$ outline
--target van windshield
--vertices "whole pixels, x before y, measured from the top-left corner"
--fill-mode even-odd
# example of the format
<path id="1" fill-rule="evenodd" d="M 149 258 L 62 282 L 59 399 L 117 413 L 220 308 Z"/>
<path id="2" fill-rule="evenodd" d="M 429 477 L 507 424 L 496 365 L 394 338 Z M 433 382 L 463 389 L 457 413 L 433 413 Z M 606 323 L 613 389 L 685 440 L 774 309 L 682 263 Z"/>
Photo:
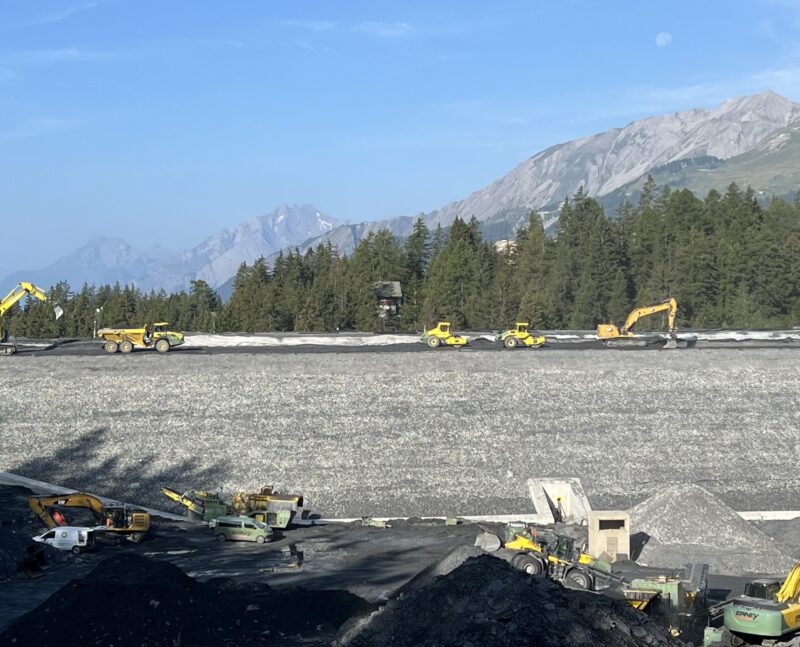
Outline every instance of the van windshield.
<path id="1" fill-rule="evenodd" d="M 262 529 L 268 528 L 267 527 L 267 525 L 265 523 L 255 520 L 254 519 L 254 523 L 257 528 Z"/>

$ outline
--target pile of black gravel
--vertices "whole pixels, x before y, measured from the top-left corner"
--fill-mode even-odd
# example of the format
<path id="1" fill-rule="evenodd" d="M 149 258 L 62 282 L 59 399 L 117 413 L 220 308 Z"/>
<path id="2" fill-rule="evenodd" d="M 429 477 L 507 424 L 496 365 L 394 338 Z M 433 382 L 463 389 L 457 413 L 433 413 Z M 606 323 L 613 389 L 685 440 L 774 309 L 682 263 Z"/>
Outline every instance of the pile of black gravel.
<path id="1" fill-rule="evenodd" d="M 592 647 L 601 645 L 611 647 L 669 646 L 682 644 L 669 636 L 665 630 L 624 602 L 593 593 L 569 590 L 546 578 L 528 576 L 499 559 L 485 555 L 469 559 L 456 569 L 425 586 L 389 602 L 384 609 L 369 617 L 349 622 L 341 631 L 335 643 L 339 646 L 355 647 L 379 645 L 416 646 L 474 645 L 484 647 L 511 645 L 532 645 L 542 647 Z"/>
<path id="2" fill-rule="evenodd" d="M 240 584 L 230 579 L 216 579 L 201 583 L 187 576 L 175 565 L 124 552 L 105 560 L 83 579 L 70 582 L 37 608 L 19 619 L 0 635 L 0 645 L 106 645 L 111 646 L 240 645 L 244 644 L 287 645 L 301 643 L 308 645 L 328 644 L 346 619 L 370 613 L 376 607 L 345 590 L 309 591 L 298 589 L 277 591 L 264 584 Z"/>

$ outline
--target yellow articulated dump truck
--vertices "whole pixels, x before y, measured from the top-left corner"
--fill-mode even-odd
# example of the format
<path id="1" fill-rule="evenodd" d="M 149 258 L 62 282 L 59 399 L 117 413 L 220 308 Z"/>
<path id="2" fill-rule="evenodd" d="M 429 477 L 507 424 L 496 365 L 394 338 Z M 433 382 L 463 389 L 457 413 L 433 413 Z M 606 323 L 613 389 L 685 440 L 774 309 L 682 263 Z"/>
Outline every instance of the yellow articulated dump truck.
<path id="1" fill-rule="evenodd" d="M 112 354 L 117 352 L 130 353 L 136 348 L 148 349 L 153 348 L 160 353 L 166 353 L 172 348 L 184 344 L 185 340 L 183 333 L 167 330 L 170 324 L 166 322 L 157 322 L 151 327 L 147 325 L 141 328 L 101 328 L 97 333 L 98 338 L 104 339 L 104 350 Z"/>

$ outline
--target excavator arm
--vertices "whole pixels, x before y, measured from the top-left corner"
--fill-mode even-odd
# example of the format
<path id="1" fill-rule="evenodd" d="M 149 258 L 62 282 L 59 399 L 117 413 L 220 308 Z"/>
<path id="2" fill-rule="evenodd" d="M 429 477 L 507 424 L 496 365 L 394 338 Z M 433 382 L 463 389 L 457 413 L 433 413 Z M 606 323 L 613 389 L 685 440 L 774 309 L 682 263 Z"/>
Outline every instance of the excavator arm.
<path id="1" fill-rule="evenodd" d="M 91 495 L 83 493 L 74 493 L 66 495 L 40 496 L 33 496 L 29 497 L 28 502 L 30 508 L 48 527 L 54 528 L 60 525 L 53 516 L 51 508 L 55 506 L 88 508 L 92 510 L 98 518 L 98 521 L 103 517 L 104 507 L 100 500 Z"/>
<path id="2" fill-rule="evenodd" d="M 792 602 L 797 601 L 798 595 L 800 592 L 800 561 L 793 566 L 776 595 L 776 600 L 781 603 L 786 602 Z"/>
<path id="3" fill-rule="evenodd" d="M 27 294 L 32 296 L 43 302 L 47 302 L 47 297 L 44 291 L 33 283 L 23 281 L 10 291 L 0 302 L 0 316 L 4 315 L 8 310 Z M 57 304 L 54 308 L 56 313 L 56 320 L 64 313 L 62 309 Z"/>
<path id="4" fill-rule="evenodd" d="M 636 308 L 629 314 L 621 331 L 624 334 L 630 331 L 640 318 L 666 311 L 668 312 L 668 332 L 672 334 L 675 330 L 675 323 L 677 311 L 677 301 L 673 298 L 661 303 L 653 305 Z"/>

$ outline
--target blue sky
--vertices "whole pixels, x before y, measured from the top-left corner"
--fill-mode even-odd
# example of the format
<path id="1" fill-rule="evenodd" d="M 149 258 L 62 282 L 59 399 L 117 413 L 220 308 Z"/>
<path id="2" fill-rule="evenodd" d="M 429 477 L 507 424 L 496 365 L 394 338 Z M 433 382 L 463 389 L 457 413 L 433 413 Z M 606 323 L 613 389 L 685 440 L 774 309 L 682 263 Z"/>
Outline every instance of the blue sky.
<path id="1" fill-rule="evenodd" d="M 0 203 L 5 241 L 15 232 L 20 243 L 0 253 L 0 274 L 43 265 L 99 234 L 118 235 L 141 247 L 156 242 L 176 250 L 192 246 L 213 232 L 286 203 L 312 203 L 334 217 L 363 220 L 426 212 L 477 190 L 546 146 L 623 124 L 642 116 L 719 103 L 723 98 L 770 89 L 800 100 L 800 0 L 712 1 L 474 1 L 335 2 L 104 0 L 69 1 L 0 0 Z"/>

